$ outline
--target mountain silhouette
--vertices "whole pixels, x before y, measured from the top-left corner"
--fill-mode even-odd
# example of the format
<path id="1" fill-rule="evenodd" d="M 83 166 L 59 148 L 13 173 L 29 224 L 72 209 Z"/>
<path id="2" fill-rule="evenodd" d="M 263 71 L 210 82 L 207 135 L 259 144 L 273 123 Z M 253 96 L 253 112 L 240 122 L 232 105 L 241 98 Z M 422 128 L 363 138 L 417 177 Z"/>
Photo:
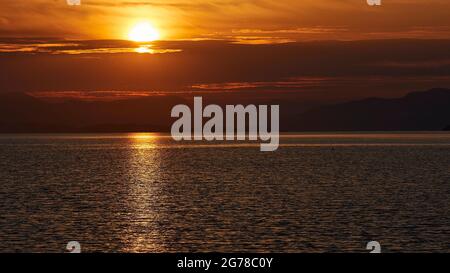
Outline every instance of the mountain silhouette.
<path id="1" fill-rule="evenodd" d="M 167 96 L 156 96 L 137 99 L 121 100 L 106 102 L 68 101 L 55 103 L 41 100 L 25 94 L 9 93 L 0 95 L 0 133 L 70 133 L 81 132 L 86 133 L 93 132 L 135 132 L 158 131 L 167 131 L 171 122 L 170 111 L 175 104 L 187 104 L 185 100 L 177 97 Z"/>
<path id="2" fill-rule="evenodd" d="M 429 130 L 441 130 L 450 124 L 450 89 L 442 89 L 436 88 L 428 91 L 411 93 L 403 97 L 394 99 L 371 98 L 357 101 L 319 107 L 305 112 L 296 121 L 297 126 L 295 129 L 301 131 L 391 131 L 416 130 L 420 131 Z"/>
<path id="3" fill-rule="evenodd" d="M 153 96 L 144 98 L 112 101 L 77 101 L 77 100 L 54 102 L 45 101 L 22 93 L 2 93 L 0 97 L 0 133 L 59 133 L 142 132 L 155 131 L 168 132 L 174 120 L 170 115 L 172 107 L 178 104 L 192 105 L 192 100 L 174 96 Z M 411 93 L 403 97 L 394 99 L 372 98 L 331 105 L 317 106 L 305 111 L 301 111 L 301 102 L 290 101 L 280 103 L 281 118 L 280 123 L 281 131 L 391 131 L 414 130 L 420 131 L 429 130 L 450 130 L 450 89 L 435 88 L 428 91 Z"/>

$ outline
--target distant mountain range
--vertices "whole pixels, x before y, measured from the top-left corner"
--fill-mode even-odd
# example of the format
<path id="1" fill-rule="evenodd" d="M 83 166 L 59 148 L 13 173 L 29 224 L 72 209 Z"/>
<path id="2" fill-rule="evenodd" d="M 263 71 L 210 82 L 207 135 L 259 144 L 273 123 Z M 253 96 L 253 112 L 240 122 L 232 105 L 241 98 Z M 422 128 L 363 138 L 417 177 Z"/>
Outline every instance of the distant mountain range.
<path id="1" fill-rule="evenodd" d="M 173 120 L 170 116 L 171 108 L 178 104 L 192 104 L 191 100 L 173 96 L 154 96 L 140 99 L 120 100 L 109 102 L 89 102 L 81 101 L 47 102 L 22 93 L 5 93 L 0 95 L 0 133 L 31 133 L 122 132 L 169 131 Z M 303 112 L 292 102 L 280 105 L 281 115 L 280 126 L 283 131 L 359 131 L 450 130 L 450 89 L 432 89 L 428 91 L 411 93 L 401 98 L 391 99 L 373 98 L 331 105 L 323 105 Z"/>
<path id="2" fill-rule="evenodd" d="M 177 97 L 167 96 L 156 96 L 138 99 L 121 100 L 105 102 L 90 102 L 73 100 L 62 102 L 47 102 L 22 93 L 8 93 L 0 96 L 0 133 L 73 133 L 78 132 L 82 133 L 113 132 L 135 132 L 158 131 L 167 131 L 171 122 L 170 112 L 173 106 L 182 103 L 186 104 L 185 100 Z"/>
<path id="3" fill-rule="evenodd" d="M 297 127 L 294 129 L 302 131 L 402 131 L 443 130 L 450 127 L 450 89 L 432 89 L 428 91 L 411 93 L 401 98 L 393 99 L 372 98 L 340 104 L 324 106 L 310 110 L 299 116 L 296 120 Z"/>

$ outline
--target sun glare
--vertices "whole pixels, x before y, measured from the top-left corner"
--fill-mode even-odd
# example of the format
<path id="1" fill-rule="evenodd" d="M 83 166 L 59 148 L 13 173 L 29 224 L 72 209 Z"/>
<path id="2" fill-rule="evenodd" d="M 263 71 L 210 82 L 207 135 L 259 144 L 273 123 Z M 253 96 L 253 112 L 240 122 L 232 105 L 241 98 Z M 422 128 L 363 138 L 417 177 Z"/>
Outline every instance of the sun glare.
<path id="1" fill-rule="evenodd" d="M 136 24 L 130 31 L 128 35 L 129 40 L 136 42 L 151 42 L 159 39 L 160 38 L 160 34 L 159 32 L 154 26 L 147 22 L 142 22 L 137 24 Z"/>

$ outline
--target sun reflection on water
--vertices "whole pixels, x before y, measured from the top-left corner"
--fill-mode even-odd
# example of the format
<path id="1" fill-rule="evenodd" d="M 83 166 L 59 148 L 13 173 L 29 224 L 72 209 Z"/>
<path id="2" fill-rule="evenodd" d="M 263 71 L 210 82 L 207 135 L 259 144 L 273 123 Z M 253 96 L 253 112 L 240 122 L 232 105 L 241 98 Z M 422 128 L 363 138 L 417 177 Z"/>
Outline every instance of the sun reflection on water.
<path id="1" fill-rule="evenodd" d="M 128 135 L 128 136 L 131 142 L 130 145 L 135 149 L 153 149 L 157 148 L 158 144 L 158 134 L 154 133 L 132 133 Z"/>
<path id="2" fill-rule="evenodd" d="M 160 162 L 161 158 L 159 149 L 155 149 L 158 141 L 158 134 L 148 133 L 135 133 L 127 135 L 131 148 L 128 157 L 128 171 L 129 183 L 128 194 L 126 203 L 129 208 L 131 218 L 123 232 L 125 249 L 126 252 L 136 252 L 163 251 L 164 244 L 160 241 L 161 235 L 161 231 L 158 226 L 160 216 L 157 207 L 159 198 L 161 198 L 160 178 L 161 174 Z"/>
<path id="3" fill-rule="evenodd" d="M 128 134 L 128 136 L 130 139 L 135 140 L 139 142 L 141 140 L 153 140 L 157 138 L 158 136 L 158 134 L 156 133 L 132 133 Z"/>

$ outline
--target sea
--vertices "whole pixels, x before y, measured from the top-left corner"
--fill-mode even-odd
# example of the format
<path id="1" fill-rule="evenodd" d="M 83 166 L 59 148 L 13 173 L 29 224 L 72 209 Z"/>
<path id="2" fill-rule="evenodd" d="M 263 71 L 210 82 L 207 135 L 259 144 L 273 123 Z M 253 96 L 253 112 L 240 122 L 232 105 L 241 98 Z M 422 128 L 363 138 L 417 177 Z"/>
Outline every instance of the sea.
<path id="1" fill-rule="evenodd" d="M 102 134 L 0 134 L 0 252 L 67 252 L 67 242 L 78 241 L 83 252 L 131 252 L 135 253 L 196 252 L 293 253 L 340 252 L 370 252 L 365 248 L 370 241 L 378 241 L 383 252 L 450 252 L 450 132 L 330 132 L 326 133 L 286 133 L 281 135 L 279 149 L 274 152 L 260 152 L 260 143 L 248 141 L 233 142 L 175 141 L 169 135 L 158 133 Z"/>

